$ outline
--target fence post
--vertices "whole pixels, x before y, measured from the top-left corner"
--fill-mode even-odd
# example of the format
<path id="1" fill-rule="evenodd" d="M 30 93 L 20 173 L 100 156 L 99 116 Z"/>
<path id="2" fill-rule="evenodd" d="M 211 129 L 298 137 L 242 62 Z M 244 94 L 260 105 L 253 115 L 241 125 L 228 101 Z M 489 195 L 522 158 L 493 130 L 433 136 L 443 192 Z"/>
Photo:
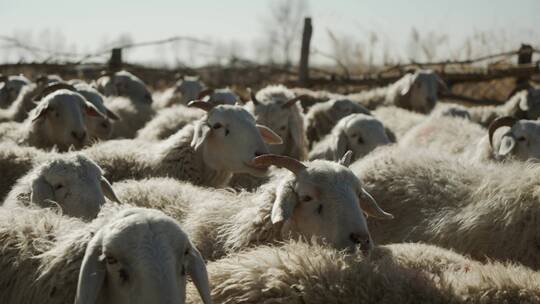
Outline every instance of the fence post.
<path id="1" fill-rule="evenodd" d="M 533 49 L 531 45 L 527 44 L 522 44 L 518 52 L 518 57 L 517 64 L 519 65 L 532 63 Z M 510 93 L 509 98 L 514 94 L 519 91 L 530 87 L 529 81 L 531 76 L 525 76 L 523 77 L 516 77 L 514 90 Z"/>
<path id="2" fill-rule="evenodd" d="M 122 49 L 120 48 L 114 48 L 111 53 L 111 57 L 108 64 L 110 72 L 111 71 L 118 71 L 122 69 Z"/>
<path id="3" fill-rule="evenodd" d="M 306 17 L 304 20 L 304 26 L 303 30 L 301 50 L 299 66 L 299 84 L 302 86 L 307 86 L 309 82 L 309 63 L 310 43 L 312 35 L 313 28 L 312 27 L 312 21 L 310 17 Z"/>

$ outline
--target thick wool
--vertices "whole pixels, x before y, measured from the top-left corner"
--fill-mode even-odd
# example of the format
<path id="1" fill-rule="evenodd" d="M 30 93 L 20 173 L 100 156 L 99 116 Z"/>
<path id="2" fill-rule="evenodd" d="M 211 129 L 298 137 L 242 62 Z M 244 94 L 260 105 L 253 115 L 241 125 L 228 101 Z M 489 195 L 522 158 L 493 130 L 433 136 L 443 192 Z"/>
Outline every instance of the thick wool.
<path id="1" fill-rule="evenodd" d="M 370 192 L 383 208 L 395 216 L 394 221 L 370 223 L 370 231 L 377 242 L 383 244 L 397 242 L 426 242 L 454 250 L 480 260 L 491 259 L 518 262 L 534 269 L 540 269 L 540 247 L 531 244 L 537 244 L 540 237 L 538 229 L 540 196 L 540 183 L 536 177 L 540 174 L 540 167 L 527 163 L 518 162 L 498 163 L 478 163 L 443 153 L 411 148 L 390 147 L 378 149 L 365 158 L 354 163 L 351 168 L 366 184 L 366 190 Z"/>
<path id="2" fill-rule="evenodd" d="M 404 109 L 393 106 L 386 107 L 380 107 L 373 111 L 372 115 L 379 119 L 387 129 L 387 134 L 394 134 L 394 140 L 399 142 L 407 132 L 417 125 L 425 120 L 427 116 L 419 113 L 414 112 Z"/>
<path id="3" fill-rule="evenodd" d="M 146 123 L 150 121 L 154 116 L 155 112 L 150 103 L 146 103 L 136 102 L 129 98 L 125 97 L 107 97 L 105 100 L 105 105 L 120 118 L 112 123 L 113 130 L 111 138 L 134 138 L 136 135 L 138 130 L 144 127 Z"/>
<path id="4" fill-rule="evenodd" d="M 492 263 L 483 264 L 442 248 L 420 244 L 394 244 L 375 248 L 368 258 L 359 253 L 347 254 L 321 245 L 298 242 L 288 242 L 279 247 L 261 246 L 208 264 L 208 268 L 213 299 L 214 303 L 296 303 L 301 304 L 334 303 L 537 303 L 540 299 L 540 274 L 521 266 Z M 193 286 L 188 286 L 188 303 L 198 303 L 198 296 Z"/>
<path id="5" fill-rule="evenodd" d="M 188 124 L 204 116 L 204 111 L 196 108 L 190 108 L 183 105 L 177 105 L 163 109 L 157 112 L 156 116 L 143 127 L 142 129 L 138 130 L 136 138 L 144 140 L 153 141 L 165 139 L 174 134 Z"/>

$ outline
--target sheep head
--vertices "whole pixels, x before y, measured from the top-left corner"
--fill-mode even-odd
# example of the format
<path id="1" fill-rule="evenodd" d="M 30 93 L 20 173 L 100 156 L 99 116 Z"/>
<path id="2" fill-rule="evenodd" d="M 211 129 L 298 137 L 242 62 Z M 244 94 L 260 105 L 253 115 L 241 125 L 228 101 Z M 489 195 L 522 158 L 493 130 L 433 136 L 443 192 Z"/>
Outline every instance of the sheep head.
<path id="1" fill-rule="evenodd" d="M 338 248 L 354 249 L 357 245 L 365 252 L 369 251 L 373 246 L 364 213 L 377 218 L 392 219 L 392 215 L 382 210 L 373 198 L 362 186 L 359 180 L 347 166 L 350 162 L 352 154 L 348 151 L 339 162 L 320 160 L 306 163 L 302 163 L 290 157 L 275 155 L 264 155 L 256 158 L 255 163 L 264 166 L 273 165 L 287 169 L 293 173 L 281 181 L 276 192 L 276 196 L 273 206 L 271 216 L 272 223 L 282 223 L 284 234 L 294 233 L 305 238 L 319 237 Z"/>
<path id="2" fill-rule="evenodd" d="M 94 235 L 87 246 L 80 270 L 75 301 L 76 304 L 90 304 L 97 303 L 98 299 L 106 303 L 184 303 L 187 275 L 189 275 L 197 288 L 204 303 L 211 303 L 209 284 L 205 264 L 200 254 L 177 223 L 171 218 L 159 211 L 141 208 L 131 208 L 121 211 L 116 215 Z"/>
<path id="3" fill-rule="evenodd" d="M 96 107 L 96 109 L 103 115 L 93 116 L 88 116 L 87 122 L 88 131 L 90 138 L 104 140 L 109 139 L 113 131 L 113 126 L 112 121 L 118 120 L 119 118 L 116 114 L 106 107 L 104 103 L 104 97 L 95 89 L 86 84 L 82 83 L 83 84 L 76 84 L 75 87 L 76 91 L 84 97 L 89 102 Z"/>
<path id="4" fill-rule="evenodd" d="M 215 170 L 222 171 L 228 171 L 234 173 L 247 173 L 258 176 L 266 174 L 266 167 L 261 167 L 253 164 L 252 160 L 256 157 L 268 153 L 268 149 L 265 143 L 270 144 L 280 144 L 282 139 L 266 126 L 257 124 L 251 114 L 240 106 L 222 105 L 217 105 L 202 101 L 191 101 L 189 107 L 196 107 L 205 110 L 207 113 L 203 118 L 194 124 L 195 129 L 193 139 L 190 145 L 197 151 L 202 150 L 205 163 Z"/>
<path id="5" fill-rule="evenodd" d="M 174 92 L 181 95 L 183 104 L 188 104 L 191 100 L 204 98 L 204 96 L 199 97 L 200 94 L 204 92 L 203 89 L 203 85 L 200 81 L 198 77 L 184 77 L 184 76 L 178 80 L 175 87 Z M 205 90 L 207 94 L 211 94 L 209 90 Z"/>
<path id="6" fill-rule="evenodd" d="M 104 116 L 96 107 L 87 101 L 80 95 L 71 91 L 62 89 L 53 92 L 42 99 L 34 110 L 29 114 L 33 132 L 37 134 L 39 132 L 40 136 L 46 137 L 47 141 L 55 145 L 61 150 L 67 150 L 71 145 L 79 149 L 88 143 L 88 137 L 86 125 L 86 117 L 95 117 Z"/>
<path id="7" fill-rule="evenodd" d="M 96 82 L 98 91 L 106 96 L 124 96 L 129 98 L 134 102 L 144 104 L 151 104 L 153 100 L 149 90 L 141 79 L 126 71 L 120 71 L 114 73 L 110 72 L 104 73 Z"/>
<path id="8" fill-rule="evenodd" d="M 333 145 L 335 149 L 334 154 L 334 160 L 338 160 L 346 151 L 351 150 L 354 156 L 352 160 L 355 160 L 366 155 L 379 146 L 390 144 L 391 142 L 382 123 L 377 119 L 371 116 L 363 114 L 352 114 L 340 120 L 336 127 L 332 130 L 332 134 L 334 141 Z"/>
<path id="9" fill-rule="evenodd" d="M 398 86 L 400 98 L 403 104 L 407 105 L 406 107 L 411 110 L 423 113 L 429 113 L 435 106 L 439 93 L 448 90 L 443 80 L 434 72 L 430 70 L 419 70 L 412 74 L 407 74 L 399 80 L 396 84 Z"/>
<path id="10" fill-rule="evenodd" d="M 491 149 L 497 159 L 512 157 L 523 161 L 531 159 L 540 159 L 540 122 L 529 120 L 518 120 L 512 117 L 505 116 L 498 118 L 491 123 L 488 129 L 488 135 Z M 510 129 L 498 131 L 501 127 L 508 127 Z"/>
<path id="11" fill-rule="evenodd" d="M 21 180 L 29 184 L 30 196 L 30 200 L 33 204 L 44 207 L 49 207 L 55 205 L 59 206 L 64 214 L 70 216 L 77 217 L 88 220 L 96 217 L 102 205 L 105 204 L 105 197 L 112 201 L 119 202 L 110 184 L 103 176 L 101 168 L 88 158 L 82 155 L 72 155 L 70 156 L 58 157 L 30 171 L 25 178 L 24 176 Z"/>

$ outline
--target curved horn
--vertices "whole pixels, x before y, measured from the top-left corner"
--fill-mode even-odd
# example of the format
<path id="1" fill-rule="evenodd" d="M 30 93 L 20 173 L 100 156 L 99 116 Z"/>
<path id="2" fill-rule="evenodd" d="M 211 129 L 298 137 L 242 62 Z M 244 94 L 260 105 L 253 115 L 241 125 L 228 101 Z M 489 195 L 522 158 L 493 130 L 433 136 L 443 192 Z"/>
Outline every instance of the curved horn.
<path id="1" fill-rule="evenodd" d="M 203 99 L 205 97 L 214 93 L 214 89 L 207 89 L 205 90 L 204 90 L 199 93 L 197 98 L 199 99 Z"/>
<path id="2" fill-rule="evenodd" d="M 256 105 L 260 104 L 260 103 L 257 99 L 255 95 L 256 95 L 252 89 L 250 88 L 248 88 L 249 94 L 250 92 L 251 101 Z"/>
<path id="3" fill-rule="evenodd" d="M 188 107 L 193 107 L 201 109 L 207 112 L 208 112 L 214 108 L 215 106 L 214 104 L 207 102 L 199 100 L 193 100 L 188 103 Z"/>
<path id="4" fill-rule="evenodd" d="M 255 165 L 266 166 L 274 165 L 278 167 L 287 169 L 296 175 L 300 172 L 306 169 L 307 167 L 299 161 L 293 158 L 286 156 L 271 154 L 265 154 L 254 158 L 253 162 Z"/>
<path id="5" fill-rule="evenodd" d="M 490 146 L 493 147 L 493 138 L 492 140 L 493 135 L 497 129 L 503 126 L 506 126 L 511 127 L 518 121 L 516 118 L 508 116 L 504 116 L 498 118 L 491 122 L 491 123 L 488 128 L 488 130 Z"/>
<path id="6" fill-rule="evenodd" d="M 287 108 L 291 106 L 303 98 L 307 97 L 307 95 L 299 95 L 294 98 L 289 100 L 284 104 L 283 103 L 282 108 Z"/>
<path id="7" fill-rule="evenodd" d="M 57 90 L 64 89 L 65 89 L 76 92 L 76 90 L 72 85 L 65 83 L 54 83 L 52 84 L 47 86 L 42 89 L 41 92 L 34 97 L 34 100 L 39 100 Z"/>

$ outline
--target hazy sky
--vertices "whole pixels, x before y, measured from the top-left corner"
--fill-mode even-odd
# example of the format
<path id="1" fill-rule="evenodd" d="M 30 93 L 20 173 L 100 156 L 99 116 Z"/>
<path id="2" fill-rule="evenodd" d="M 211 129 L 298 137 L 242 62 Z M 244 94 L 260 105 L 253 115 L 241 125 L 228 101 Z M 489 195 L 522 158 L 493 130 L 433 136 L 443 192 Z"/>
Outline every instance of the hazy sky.
<path id="1" fill-rule="evenodd" d="M 98 0 L 90 1 L 68 0 L 0 0 L 0 36 L 25 36 L 36 44 L 42 44 L 46 35 L 56 35 L 65 38 L 68 48 L 75 44 L 78 52 L 96 51 L 106 41 L 110 41 L 122 34 L 128 34 L 136 41 L 153 40 L 178 35 L 198 37 L 215 42 L 237 41 L 241 46 L 241 52 L 248 57 L 253 55 L 255 44 L 262 34 L 261 20 L 265 17 L 270 0 L 176 0 Z M 379 45 L 387 44 L 395 56 L 406 56 L 406 47 L 413 26 L 423 33 L 434 32 L 448 35 L 448 48 L 459 48 L 467 37 L 476 32 L 491 32 L 494 40 L 506 41 L 509 49 L 515 48 L 522 40 L 540 45 L 540 0 L 394 0 L 307 0 L 314 23 L 313 45 L 320 50 L 330 51 L 327 28 L 341 36 L 346 36 L 359 41 L 367 41 L 369 32 L 377 32 Z M 154 46 L 133 51 L 129 59 L 142 60 L 157 60 L 165 54 Z M 12 60 L 14 54 L 0 48 L 0 61 Z"/>

